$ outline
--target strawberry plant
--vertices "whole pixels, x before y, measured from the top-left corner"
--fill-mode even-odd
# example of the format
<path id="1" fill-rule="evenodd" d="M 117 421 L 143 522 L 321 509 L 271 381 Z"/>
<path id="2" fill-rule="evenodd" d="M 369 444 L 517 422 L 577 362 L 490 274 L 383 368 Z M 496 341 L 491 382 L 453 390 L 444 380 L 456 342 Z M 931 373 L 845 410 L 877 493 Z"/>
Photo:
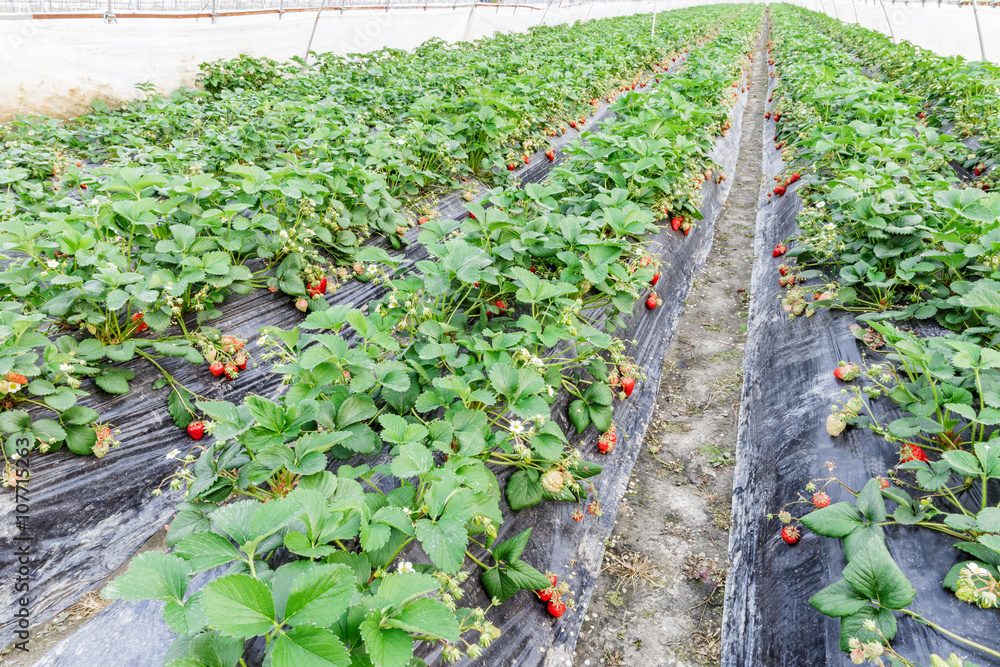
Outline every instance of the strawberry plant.
<path id="1" fill-rule="evenodd" d="M 788 142 L 782 156 L 797 169 L 780 188 L 794 184 L 805 205 L 797 220 L 803 233 L 787 253 L 797 261 L 796 280 L 822 279 L 818 304 L 861 312 L 867 327 L 855 327 L 855 337 L 886 360 L 864 366 L 842 365 L 834 371 L 839 380 L 864 382 L 843 391 L 850 396 L 827 420 L 827 431 L 835 438 L 848 426 L 867 427 L 883 437 L 899 454 L 899 463 L 886 476 L 872 479 L 859 491 L 832 477 L 811 500 L 801 497 L 778 515 L 787 528 L 800 524 L 821 535 L 842 539 L 848 562 L 843 579 L 816 594 L 809 602 L 824 614 L 841 618 L 841 648 L 859 662 L 884 652 L 903 664 L 912 664 L 885 646 L 896 636 L 895 610 L 987 654 L 1000 657 L 1000 651 L 937 625 L 931 612 L 919 614 L 908 607 L 918 595 L 888 554 L 886 525 L 946 533 L 966 556 L 948 572 L 941 584 L 963 601 L 985 608 L 993 607 L 1000 553 L 1000 510 L 990 502 L 1000 471 L 995 450 L 998 377 L 996 279 L 994 228 L 1000 217 L 1000 201 L 961 173 L 966 163 L 983 173 L 987 167 L 958 140 L 973 131 L 989 140 L 992 119 L 978 117 L 967 101 L 977 98 L 986 109 L 996 102 L 996 93 L 982 83 L 996 80 L 995 68 L 933 57 L 917 66 L 902 64 L 917 51 L 856 27 L 843 25 L 800 10 L 776 12 L 771 62 L 781 74 L 773 95 L 778 144 Z M 932 319 L 949 333 L 921 338 L 890 321 L 910 319 Z M 881 420 L 876 399 L 890 399 L 904 416 Z M 827 485 L 835 481 L 853 500 L 829 504 Z M 810 512 L 794 518 L 788 510 L 796 503 L 809 503 Z M 932 83 L 930 71 L 948 74 Z M 858 95 L 866 99 L 864 107 L 854 104 Z"/>
<path id="2" fill-rule="evenodd" d="M 479 567 L 481 583 L 496 605 L 521 590 L 543 591 L 549 614 L 558 619 L 571 603 L 569 584 L 551 580 L 522 559 L 529 532 L 498 542 L 502 496 L 513 511 L 549 500 L 582 502 L 595 517 L 602 512 L 588 479 L 602 470 L 571 446 L 551 412 L 559 391 L 574 397 L 569 416 L 579 432 L 592 424 L 614 437 L 612 380 L 630 395 L 641 372 L 623 353 L 624 343 L 614 337 L 657 271 L 643 245 L 657 218 L 650 212 L 659 197 L 629 197 L 630 189 L 596 176 L 600 168 L 577 146 L 574 156 L 547 184 L 495 190 L 463 220 L 424 220 L 418 238 L 429 257 L 397 272 L 374 262 L 361 268 L 384 294 L 362 310 L 344 305 L 312 307 L 299 327 L 263 329 L 261 358 L 288 388 L 278 400 L 249 396 L 240 404 L 194 398 L 193 405 L 213 439 L 184 457 L 172 483 L 186 488 L 186 499 L 167 532 L 172 553 L 140 557 L 104 594 L 115 599 L 166 599 L 165 617 L 179 638 L 167 658 L 196 658 L 203 649 L 237 657 L 245 640 L 263 636 L 272 665 L 294 664 L 305 651 L 319 652 L 335 665 L 363 659 L 377 665 L 407 665 L 417 640 L 441 642 L 445 658 L 477 657 L 497 634 L 483 609 L 458 609 L 469 562 Z M 726 113 L 729 97 L 719 93 L 739 71 L 760 21 L 759 11 L 740 14 L 707 48 L 704 62 L 732 61 L 710 77 L 697 69 L 677 84 L 712 113 Z M 616 122 L 607 126 L 609 163 L 625 165 L 644 139 L 640 119 L 682 101 L 670 90 L 649 92 L 649 105 L 626 98 Z M 691 170 L 703 173 L 705 128 L 689 129 Z M 686 180 L 689 175 L 655 163 L 642 168 L 666 185 Z M 221 566 L 227 571 L 197 592 L 189 587 L 192 574 Z M 696 190 L 675 188 L 672 206 L 691 211 Z M 413 565 L 403 558 L 418 547 L 430 565 Z M 279 266 L 278 280 L 291 279 Z"/>

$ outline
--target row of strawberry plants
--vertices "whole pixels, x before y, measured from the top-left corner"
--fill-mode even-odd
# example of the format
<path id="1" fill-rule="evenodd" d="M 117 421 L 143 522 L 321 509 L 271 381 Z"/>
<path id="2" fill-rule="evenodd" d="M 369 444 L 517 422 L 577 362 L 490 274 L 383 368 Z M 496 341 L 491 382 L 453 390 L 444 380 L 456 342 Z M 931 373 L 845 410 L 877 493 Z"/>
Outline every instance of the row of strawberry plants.
<path id="1" fill-rule="evenodd" d="M 969 61 L 961 57 L 942 57 L 908 42 L 896 43 L 885 35 L 855 25 L 842 23 L 818 14 L 802 14 L 808 20 L 814 22 L 851 52 L 875 75 L 898 86 L 901 92 L 920 96 L 923 101 L 923 108 L 918 117 L 927 120 L 928 125 L 962 138 L 975 138 L 975 145 L 963 157 L 962 166 L 971 171 L 975 186 L 988 191 L 997 185 L 996 156 L 1000 143 L 1000 67 L 985 61 Z"/>
<path id="2" fill-rule="evenodd" d="M 65 446 L 74 453 L 102 455 L 119 441 L 94 410 L 75 404 L 87 396 L 88 378 L 105 393 L 126 394 L 134 372 L 115 365 L 141 357 L 162 376 L 153 387 L 166 389 L 170 414 L 181 429 L 194 423 L 196 394 L 165 369 L 164 358 L 178 357 L 234 380 L 251 359 L 246 341 L 209 328 L 230 296 L 264 288 L 289 295 L 301 311 L 321 311 L 329 306 L 326 296 L 350 280 L 371 280 L 371 264 L 391 262 L 388 252 L 366 242 L 373 228 L 387 230 L 397 246 L 414 219 L 404 218 L 382 172 L 414 143 L 368 121 L 351 124 L 349 114 L 365 115 L 359 104 L 381 105 L 380 98 L 397 96 L 392 87 L 374 89 L 363 74 L 379 64 L 397 74 L 412 66 L 417 74 L 399 77 L 407 112 L 392 106 L 400 127 L 415 126 L 421 103 L 441 94 L 439 65 L 479 57 L 510 79 L 511 90 L 487 99 L 482 66 L 477 66 L 477 119 L 434 102 L 435 124 L 487 128 L 490 113 L 536 116 L 532 103 L 541 92 L 515 72 L 524 69 L 525 53 L 540 52 L 530 63 L 548 72 L 558 54 L 536 35 L 498 37 L 472 46 L 431 43 L 411 54 L 389 50 L 337 64 L 330 58 L 290 80 L 273 81 L 254 93 L 185 91 L 63 125 L 44 120 L 23 120 L 5 127 L 6 167 L 0 174 L 5 187 L 0 242 L 8 260 L 0 273 L 0 294 L 4 299 L 0 375 L 4 376 L 0 430 L 44 453 Z M 683 45 L 693 45 L 724 12 L 710 8 L 663 15 L 664 32 L 654 40 L 646 35 L 649 17 L 632 17 L 554 31 L 579 48 L 573 54 L 589 72 L 579 85 L 611 98 L 665 67 Z M 145 124 L 173 127 L 190 144 L 192 131 L 212 136 L 198 144 L 218 157 L 210 172 L 196 174 L 173 135 L 158 148 L 161 158 L 137 159 L 154 153 Z M 244 114 L 258 114 L 271 128 L 266 157 L 226 133 Z M 335 112 L 341 102 L 327 94 L 337 80 L 348 86 L 359 101 Z M 442 141 L 460 151 L 471 150 L 470 138 L 454 133 Z M 668 198 L 672 207 L 694 209 L 686 190 Z M 389 169 L 422 191 L 427 184 L 403 168 Z M 46 156 L 58 152 L 63 160 L 50 175 Z M 27 409 L 49 410 L 52 415 L 33 420 Z M 272 110 L 267 99 L 284 100 L 287 111 Z M 90 158 L 106 159 L 106 166 L 83 165 Z M 511 135 L 497 133 L 493 152 Z M 502 59 L 498 52 L 517 44 L 511 56 Z M 612 55 L 618 41 L 626 43 L 621 56 Z M 5 480 L 13 481 L 17 473 L 8 465 Z M 122 150 L 136 159 L 116 159 Z M 263 157 L 265 168 L 248 163 Z M 220 150 L 235 145 L 238 155 Z"/>
<path id="3" fill-rule="evenodd" d="M 801 234 L 787 253 L 798 262 L 778 267 L 787 297 L 861 312 L 869 327 L 856 327 L 855 334 L 874 351 L 891 346 L 884 362 L 864 368 L 843 364 L 833 374 L 847 384 L 864 375 L 868 383 L 844 389 L 850 396 L 826 421 L 830 436 L 839 436 L 848 425 L 870 428 L 890 443 L 900 443 L 900 464 L 856 490 L 835 477 L 810 480 L 805 493 L 779 512 L 784 540 L 797 542 L 799 522 L 820 535 L 842 539 L 848 563 L 843 579 L 816 594 L 809 602 L 822 613 L 841 619 L 841 646 L 857 664 L 883 656 L 895 665 L 913 664 L 888 647 L 897 630 L 895 611 L 914 618 L 989 655 L 1000 657 L 996 650 L 956 635 L 909 608 L 917 594 L 887 550 L 885 526 L 909 526 L 949 534 L 970 559 L 957 563 L 941 582 L 962 600 L 989 609 L 1000 602 L 1000 507 L 987 502 L 1000 474 L 1000 444 L 992 427 L 1000 423 L 1000 354 L 996 350 L 996 270 L 991 239 L 1000 217 L 1000 197 L 964 187 L 950 164 L 968 151 L 953 138 L 927 126 L 922 117 L 923 98 L 902 93 L 894 83 L 866 77 L 859 63 L 790 9 L 775 11 L 771 63 L 777 67 L 771 115 L 777 124 L 776 147 L 796 170 L 767 194 L 776 198 L 801 177 L 797 192 L 804 204 L 798 218 Z M 889 319 L 931 319 L 956 333 L 923 339 L 892 326 Z M 883 424 L 866 401 L 884 397 L 896 403 L 907 416 Z M 829 485 L 841 485 L 853 502 L 830 503 Z M 798 518 L 788 511 L 802 504 L 812 510 Z M 924 449 L 941 454 L 933 461 Z M 896 504 L 890 514 L 885 501 Z"/>
<path id="4" fill-rule="evenodd" d="M 431 257 L 403 275 L 375 272 L 388 293 L 364 312 L 341 305 L 310 313 L 300 328 L 262 330 L 265 358 L 289 388 L 276 402 L 252 396 L 239 405 L 222 401 L 198 401 L 215 441 L 188 456 L 174 479 L 188 490 L 166 537 L 172 553 L 142 555 L 104 591 L 110 599 L 164 599 L 166 622 L 180 637 L 169 651 L 167 665 L 238 664 L 246 639 L 264 636 L 271 665 L 423 664 L 413 656 L 415 640 L 441 643 L 444 659 L 477 658 L 499 633 L 483 609 L 459 609 L 469 560 L 495 606 L 521 590 L 535 590 L 555 617 L 572 601 L 568 583 L 540 572 L 522 559 L 529 530 L 498 543 L 502 493 L 513 511 L 547 500 L 578 501 L 597 514 L 601 507 L 587 480 L 601 470 L 570 442 L 550 413 L 558 393 L 570 393 L 569 420 L 581 435 L 591 423 L 604 434 L 597 451 L 611 452 L 617 435 L 612 418 L 616 388 L 627 399 L 641 373 L 623 354 L 624 344 L 596 325 L 613 328 L 657 282 L 656 259 L 643 249 L 663 201 L 705 178 L 713 120 L 727 115 L 760 25 L 760 7 L 727 13 L 727 25 L 677 74 L 642 93 L 628 95 L 615 106 L 617 120 L 570 151 L 576 156 L 546 184 L 495 190 L 485 206 L 470 203 L 468 219 L 426 222 L 419 237 Z M 224 565 L 227 571 L 199 591 L 189 589 L 192 574 Z M 328 460 L 356 457 L 349 463 L 328 472 Z M 719 15 L 700 16 L 704 32 Z"/>

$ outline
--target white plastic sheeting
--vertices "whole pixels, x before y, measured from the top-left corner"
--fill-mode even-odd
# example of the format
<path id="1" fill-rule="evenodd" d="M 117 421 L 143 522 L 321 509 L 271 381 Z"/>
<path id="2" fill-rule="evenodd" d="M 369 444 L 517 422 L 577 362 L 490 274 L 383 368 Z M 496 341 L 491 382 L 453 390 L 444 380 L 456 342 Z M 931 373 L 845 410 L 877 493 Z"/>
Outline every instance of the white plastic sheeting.
<path id="1" fill-rule="evenodd" d="M 317 25 L 315 12 L 222 17 L 215 24 L 209 19 L 134 18 L 108 24 L 99 19 L 45 19 L 0 21 L 0 121 L 12 120 L 17 114 L 42 114 L 64 119 L 86 112 L 92 99 L 100 99 L 112 106 L 141 95 L 134 85 L 149 81 L 163 94 L 195 83 L 199 63 L 243 54 L 280 60 L 305 55 L 315 23 L 316 31 L 310 50 L 342 54 L 371 51 L 388 46 L 410 50 L 434 36 L 449 41 L 475 40 L 498 32 L 522 32 L 543 22 L 548 25 L 629 14 L 645 13 L 701 4 L 695 0 L 624 1 L 578 4 L 556 1 L 534 7 L 483 5 L 455 9 L 448 7 L 338 11 L 340 0 L 330 0 Z"/>
<path id="2" fill-rule="evenodd" d="M 959 55 L 971 60 L 983 60 L 976 22 L 976 13 L 979 19 L 986 59 L 1000 64 L 1000 8 L 981 4 L 974 10 L 971 5 L 940 4 L 935 0 L 923 2 L 893 2 L 885 0 L 884 5 L 877 0 L 786 0 L 793 3 L 831 16 L 845 22 L 858 23 L 864 27 L 892 36 L 898 42 L 904 40 L 946 56 Z"/>

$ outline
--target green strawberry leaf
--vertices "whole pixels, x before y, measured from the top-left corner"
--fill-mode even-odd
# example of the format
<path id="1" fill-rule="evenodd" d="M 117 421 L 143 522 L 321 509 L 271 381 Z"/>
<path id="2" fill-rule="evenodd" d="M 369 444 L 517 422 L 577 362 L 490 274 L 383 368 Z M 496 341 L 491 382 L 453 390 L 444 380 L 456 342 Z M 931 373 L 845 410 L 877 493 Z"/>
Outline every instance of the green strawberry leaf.
<path id="1" fill-rule="evenodd" d="M 911 603 L 917 594 L 890 555 L 883 541 L 879 539 L 870 539 L 855 555 L 843 572 L 844 579 L 849 582 L 856 592 L 865 598 L 878 600 L 881 605 L 889 609 L 902 609 Z"/>
<path id="2" fill-rule="evenodd" d="M 844 617 L 854 615 L 869 605 L 867 600 L 859 595 L 846 580 L 842 579 L 821 590 L 809 599 L 808 603 L 823 614 L 833 617 Z"/>
<path id="3" fill-rule="evenodd" d="M 543 489 L 539 481 L 538 471 L 519 470 L 513 473 L 508 480 L 505 493 L 508 504 L 512 510 L 517 511 L 540 503 L 543 498 Z"/>
<path id="4" fill-rule="evenodd" d="M 281 634 L 274 642 L 271 652 L 271 667 L 350 667 L 352 660 L 343 642 L 328 629 L 314 626 L 303 626 L 293 628 Z"/>
<path id="5" fill-rule="evenodd" d="M 845 502 L 839 502 L 824 508 L 815 510 L 803 516 L 801 520 L 804 525 L 815 533 L 828 537 L 844 537 L 856 529 L 864 525 L 861 514 L 853 504 Z"/>
<path id="6" fill-rule="evenodd" d="M 591 422 L 591 417 L 587 405 L 584 401 L 577 399 L 570 403 L 568 411 L 569 418 L 578 433 L 582 433 Z"/>
<path id="7" fill-rule="evenodd" d="M 263 581 L 244 574 L 232 574 L 224 576 L 209 583 L 203 588 L 203 603 L 209 624 L 227 636 L 238 638 L 249 638 L 264 634 L 273 629 L 276 625 L 274 605 L 270 591 Z"/>

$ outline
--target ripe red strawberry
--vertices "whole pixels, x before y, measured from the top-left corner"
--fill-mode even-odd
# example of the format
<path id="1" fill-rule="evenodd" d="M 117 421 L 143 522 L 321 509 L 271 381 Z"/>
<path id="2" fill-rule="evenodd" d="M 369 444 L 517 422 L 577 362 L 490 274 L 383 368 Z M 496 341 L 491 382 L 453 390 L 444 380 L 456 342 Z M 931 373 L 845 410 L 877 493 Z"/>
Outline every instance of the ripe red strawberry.
<path id="1" fill-rule="evenodd" d="M 788 186 L 789 185 L 795 182 L 801 178 L 800 174 L 798 172 L 794 172 L 789 178 L 787 182 Z"/>
<path id="2" fill-rule="evenodd" d="M 425 216 L 421 216 L 418 220 L 418 224 L 422 225 L 428 222 L 428 218 Z"/>
<path id="3" fill-rule="evenodd" d="M 77 167 L 81 167 L 83 166 L 83 162 L 81 161 L 77 161 L 76 165 Z"/>
<path id="4" fill-rule="evenodd" d="M 651 294 L 646 301 L 646 307 L 651 310 L 656 308 L 656 306 L 661 304 L 662 300 L 655 294 Z"/>
<path id="5" fill-rule="evenodd" d="M 131 322 L 138 322 L 136 333 L 141 333 L 147 330 L 148 326 L 143 320 L 143 312 L 136 312 L 131 317 Z"/>
<path id="6" fill-rule="evenodd" d="M 813 504 L 818 508 L 824 508 L 830 505 L 830 497 L 826 493 L 822 492 L 818 492 L 813 495 L 812 500 Z"/>
<path id="7" fill-rule="evenodd" d="M 548 158 L 550 162 L 554 162 L 555 156 L 554 151 L 553 149 L 549 149 L 545 154 L 547 158 Z"/>
<path id="8" fill-rule="evenodd" d="M 569 123 L 570 126 L 575 129 L 577 127 L 576 122 L 575 120 L 570 120 Z"/>
<path id="9" fill-rule="evenodd" d="M 917 460 L 925 462 L 930 461 L 922 448 L 916 444 L 907 442 L 903 446 L 900 451 L 901 463 L 903 463 Z"/>
<path id="10" fill-rule="evenodd" d="M 557 599 L 553 599 L 548 602 L 547 609 L 550 614 L 554 617 L 559 617 L 564 614 L 566 610 L 566 606 L 561 600 Z"/>
<path id="11" fill-rule="evenodd" d="M 603 454 L 607 454 L 611 452 L 614 448 L 614 444 L 606 432 L 600 436 L 597 445 L 599 452 Z"/>
<path id="12" fill-rule="evenodd" d="M 397 226 L 396 231 L 399 236 L 403 236 L 406 232 L 406 228 L 402 226 Z"/>
<path id="13" fill-rule="evenodd" d="M 790 545 L 797 543 L 800 537 L 800 532 L 794 525 L 785 525 L 781 531 L 781 536 L 784 541 Z"/>
<path id="14" fill-rule="evenodd" d="M 506 309 L 506 305 L 504 301 L 502 300 L 497 300 L 494 305 L 498 310 L 502 311 Z"/>
<path id="15" fill-rule="evenodd" d="M 323 277 L 320 281 L 308 283 L 307 290 L 311 297 L 320 296 L 325 294 L 327 286 L 327 278 Z"/>
<path id="16" fill-rule="evenodd" d="M 658 272 L 656 273 L 655 273 L 651 280 L 651 285 L 655 286 L 660 278 L 661 274 Z"/>
<path id="17" fill-rule="evenodd" d="M 555 592 L 554 588 L 548 588 L 537 591 L 536 590 L 536 594 L 542 602 L 547 602 L 552 599 Z"/>
<path id="18" fill-rule="evenodd" d="M 684 218 L 680 217 L 676 217 L 671 220 L 671 227 L 674 231 L 678 231 Z"/>
<path id="19" fill-rule="evenodd" d="M 592 515 L 598 516 L 602 516 L 603 513 L 600 506 L 597 501 L 589 503 L 588 508 L 588 512 Z"/>
<path id="20" fill-rule="evenodd" d="M 784 254 L 787 250 L 786 246 L 782 243 L 778 243 L 772 253 L 772 257 L 778 257 Z"/>
<path id="21" fill-rule="evenodd" d="M 24 375 L 12 372 L 8 372 L 6 375 L 6 380 L 11 383 L 14 383 L 20 385 L 28 385 L 28 380 Z"/>
<path id="22" fill-rule="evenodd" d="M 771 114 L 772 113 L 768 112 L 765 115 L 766 120 L 771 118 Z"/>
<path id="23" fill-rule="evenodd" d="M 632 377 L 623 377 L 621 380 L 621 385 L 624 393 L 626 397 L 631 396 L 635 386 L 635 379 Z"/>
<path id="24" fill-rule="evenodd" d="M 981 163 L 980 162 L 973 170 L 974 175 L 977 176 L 981 175 L 985 170 L 985 165 Z"/>
<path id="25" fill-rule="evenodd" d="M 224 365 L 218 361 L 212 362 L 209 367 L 209 371 L 213 374 L 212 375 L 217 377 L 224 372 Z"/>
<path id="26" fill-rule="evenodd" d="M 880 489 L 884 489 L 889 488 L 890 484 L 889 480 L 883 477 L 877 477 L 879 483 Z"/>
<path id="27" fill-rule="evenodd" d="M 833 374 L 838 379 L 847 382 L 854 380 L 860 374 L 860 368 L 857 364 L 849 363 L 850 364 L 841 365 L 834 369 Z"/>
<path id="28" fill-rule="evenodd" d="M 526 165 L 530 163 L 530 157 L 526 154 L 521 157 Z"/>
<path id="29" fill-rule="evenodd" d="M 781 276 L 786 276 L 789 270 L 787 265 L 782 264 L 778 266 L 778 271 Z"/>
<path id="30" fill-rule="evenodd" d="M 224 366 L 224 371 L 226 375 L 229 379 L 235 379 L 238 375 L 238 368 L 234 363 L 230 362 Z"/>
<path id="31" fill-rule="evenodd" d="M 795 284 L 797 279 L 795 275 L 788 275 L 787 278 L 787 282 L 790 286 Z"/>
<path id="32" fill-rule="evenodd" d="M 779 196 L 783 195 L 785 193 L 786 189 L 783 185 L 779 185 L 774 188 L 774 193 Z"/>
<path id="33" fill-rule="evenodd" d="M 187 431 L 190 436 L 191 437 L 196 440 L 200 440 L 204 434 L 205 426 L 203 422 L 199 421 L 195 421 L 190 423 L 187 427 Z"/>
<path id="34" fill-rule="evenodd" d="M 686 235 L 688 235 L 692 227 L 691 223 L 686 220 L 682 221 L 680 228 L 682 232 Z"/>
<path id="35" fill-rule="evenodd" d="M 244 346 L 244 341 L 240 338 L 235 336 L 225 335 L 227 336 L 222 336 L 220 340 L 224 347 L 224 352 L 231 352 L 235 350 L 241 350 Z"/>
<path id="36" fill-rule="evenodd" d="M 86 190 L 88 188 L 87 184 L 82 184 L 80 185 L 81 189 Z"/>
<path id="37" fill-rule="evenodd" d="M 582 512 L 578 509 L 572 514 L 572 517 L 573 521 L 578 522 L 578 523 L 582 521 L 584 516 Z"/>
<path id="38" fill-rule="evenodd" d="M 235 356 L 234 362 L 236 366 L 240 371 L 245 370 L 247 362 L 246 356 L 242 354 Z"/>
<path id="39" fill-rule="evenodd" d="M 516 168 L 516 164 L 512 163 L 511 163 L 507 165 L 509 171 L 514 171 Z"/>
<path id="40" fill-rule="evenodd" d="M 778 280 L 778 283 L 780 287 L 786 287 L 788 284 L 788 280 L 785 276 L 781 276 Z"/>

